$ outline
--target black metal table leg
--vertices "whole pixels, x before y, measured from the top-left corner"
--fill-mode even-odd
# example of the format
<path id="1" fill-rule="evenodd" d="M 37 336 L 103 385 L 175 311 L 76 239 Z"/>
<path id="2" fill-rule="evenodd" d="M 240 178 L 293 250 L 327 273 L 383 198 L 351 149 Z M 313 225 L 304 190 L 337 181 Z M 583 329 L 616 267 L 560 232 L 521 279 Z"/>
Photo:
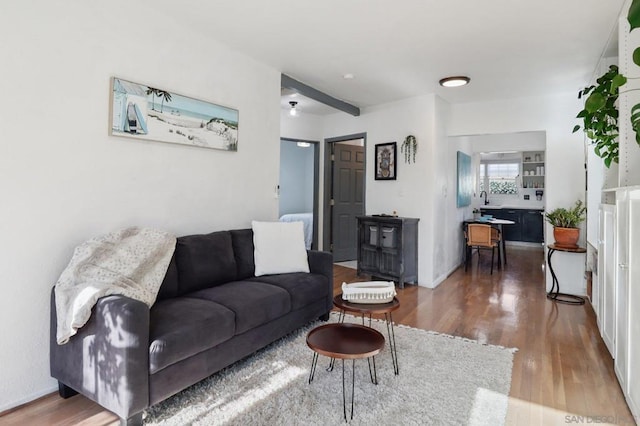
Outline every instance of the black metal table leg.
<path id="1" fill-rule="evenodd" d="M 329 365 L 326 369 L 327 372 L 329 372 L 333 371 L 335 363 L 335 358 L 331 358 L 330 364 Z M 340 310 L 339 314 L 338 323 L 343 323 L 345 318 L 345 310 Z"/>
<path id="2" fill-rule="evenodd" d="M 392 315 L 389 311 L 389 313 L 385 313 L 385 317 L 387 325 L 387 329 L 389 338 L 389 342 L 392 359 L 394 371 L 394 375 L 399 375 L 399 365 L 397 355 L 397 350 L 393 325 Z"/>
<path id="3" fill-rule="evenodd" d="M 313 356 L 312 365 L 308 382 L 309 384 L 313 381 L 317 364 L 318 354 L 317 352 L 314 352 Z"/>
<path id="4" fill-rule="evenodd" d="M 377 385 L 378 384 L 377 379 L 377 371 L 375 361 L 375 356 L 368 358 L 367 359 L 369 369 L 370 377 L 370 378 L 373 384 Z M 371 367 L 371 366 L 373 362 L 373 371 Z"/>
<path id="5" fill-rule="evenodd" d="M 573 305 L 585 305 L 585 298 L 578 296 L 559 292 L 559 283 L 551 262 L 551 258 L 552 254 L 557 250 L 553 248 L 548 248 L 547 261 L 552 278 L 552 287 L 548 293 L 547 298 L 556 302 Z"/>
<path id="6" fill-rule="evenodd" d="M 355 372 L 355 358 L 352 361 L 352 379 L 351 400 L 351 404 L 350 419 L 353 420 L 354 408 L 354 394 Z M 345 383 L 344 358 L 342 360 L 342 379 L 343 401 L 343 412 L 345 421 L 348 421 L 347 416 L 346 404 Z"/>

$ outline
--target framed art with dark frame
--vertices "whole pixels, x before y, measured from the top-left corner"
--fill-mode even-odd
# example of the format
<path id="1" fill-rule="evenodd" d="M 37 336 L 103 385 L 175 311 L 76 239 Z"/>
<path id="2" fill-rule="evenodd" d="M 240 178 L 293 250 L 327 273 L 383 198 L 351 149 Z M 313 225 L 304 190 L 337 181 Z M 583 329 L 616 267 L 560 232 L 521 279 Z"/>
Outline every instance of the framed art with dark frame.
<path id="1" fill-rule="evenodd" d="M 397 174 L 396 163 L 397 155 L 396 142 L 390 142 L 392 143 L 375 144 L 375 151 L 376 164 L 375 171 L 375 180 L 396 180 Z"/>

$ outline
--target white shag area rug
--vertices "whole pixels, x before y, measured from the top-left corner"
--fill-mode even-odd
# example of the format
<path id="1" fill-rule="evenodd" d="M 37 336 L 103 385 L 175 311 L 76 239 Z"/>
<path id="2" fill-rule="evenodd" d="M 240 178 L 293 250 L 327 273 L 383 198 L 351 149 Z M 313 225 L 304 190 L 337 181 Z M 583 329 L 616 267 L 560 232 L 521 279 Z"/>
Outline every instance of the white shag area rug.
<path id="1" fill-rule="evenodd" d="M 514 353 L 516 349 L 481 344 L 472 340 L 396 325 L 395 331 L 400 373 L 395 377 L 388 343 L 376 358 L 378 385 L 371 383 L 366 359 L 356 360 L 354 418 L 348 422 L 355 425 L 503 425 L 506 417 Z M 145 424 L 160 425 L 344 425 L 342 398 L 342 373 L 340 359 L 332 372 L 326 372 L 330 359 L 320 355 L 313 383 L 308 382 L 313 353 L 306 344 L 306 334 L 314 327 L 324 323 L 318 322 L 302 329 L 276 342 L 268 347 L 151 408 L 145 414 Z M 349 403 L 351 361 L 345 361 L 347 397 Z M 385 322 L 374 320 L 372 327 L 377 329 L 388 339 Z M 361 320 L 347 315 L 346 322 L 360 323 Z M 333 313 L 330 321 L 337 322 L 337 315 Z"/>

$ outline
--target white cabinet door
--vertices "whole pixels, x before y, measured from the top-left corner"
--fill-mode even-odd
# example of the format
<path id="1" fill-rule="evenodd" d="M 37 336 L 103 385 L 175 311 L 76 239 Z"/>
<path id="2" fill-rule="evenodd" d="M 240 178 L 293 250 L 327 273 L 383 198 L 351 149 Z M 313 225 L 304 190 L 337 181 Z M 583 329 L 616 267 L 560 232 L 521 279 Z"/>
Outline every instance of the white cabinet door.
<path id="1" fill-rule="evenodd" d="M 628 227 L 627 231 L 628 239 L 628 258 L 626 279 L 628 284 L 629 292 L 628 304 L 629 308 L 628 323 L 628 386 L 627 399 L 633 415 L 640 419 L 640 188 L 629 192 L 628 203 Z"/>
<path id="2" fill-rule="evenodd" d="M 616 231 L 615 242 L 616 250 L 615 254 L 616 260 L 615 266 L 616 290 L 616 312 L 614 369 L 621 387 L 626 392 L 628 384 L 628 346 L 629 292 L 627 276 L 629 256 L 628 250 L 629 234 L 628 208 L 629 206 L 628 191 L 618 191 L 616 197 L 616 214 L 615 221 Z"/>
<path id="3" fill-rule="evenodd" d="M 602 204 L 600 208 L 600 246 L 598 252 L 598 259 L 599 267 L 598 275 L 600 282 L 600 307 L 601 319 L 599 323 L 602 337 L 611 355 L 615 356 L 615 336 L 616 314 L 615 310 L 616 306 L 615 301 L 615 273 L 616 271 L 614 235 L 615 229 L 615 205 Z"/>

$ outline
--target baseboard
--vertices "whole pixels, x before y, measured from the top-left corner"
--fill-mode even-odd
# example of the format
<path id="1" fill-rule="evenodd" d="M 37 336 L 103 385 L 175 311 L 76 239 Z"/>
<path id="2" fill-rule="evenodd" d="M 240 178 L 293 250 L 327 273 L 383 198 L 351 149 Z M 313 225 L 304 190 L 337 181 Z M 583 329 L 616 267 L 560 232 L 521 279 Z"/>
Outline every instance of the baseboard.
<path id="1" fill-rule="evenodd" d="M 462 262 L 454 266 L 446 273 L 437 278 L 433 281 L 433 287 L 429 287 L 431 288 L 435 288 L 439 285 L 455 272 L 456 270 L 462 266 L 464 266 L 464 262 Z"/>
<path id="2" fill-rule="evenodd" d="M 516 247 L 529 248 L 536 248 L 543 249 L 544 247 L 544 243 L 520 242 L 522 241 L 505 241 L 506 246 Z"/>
<path id="3" fill-rule="evenodd" d="M 56 393 L 58 389 L 57 385 L 34 393 L 30 395 L 8 403 L 0 407 L 0 417 L 4 415 L 14 411 L 24 406 L 32 403 L 41 398 L 46 397 L 53 393 Z"/>

